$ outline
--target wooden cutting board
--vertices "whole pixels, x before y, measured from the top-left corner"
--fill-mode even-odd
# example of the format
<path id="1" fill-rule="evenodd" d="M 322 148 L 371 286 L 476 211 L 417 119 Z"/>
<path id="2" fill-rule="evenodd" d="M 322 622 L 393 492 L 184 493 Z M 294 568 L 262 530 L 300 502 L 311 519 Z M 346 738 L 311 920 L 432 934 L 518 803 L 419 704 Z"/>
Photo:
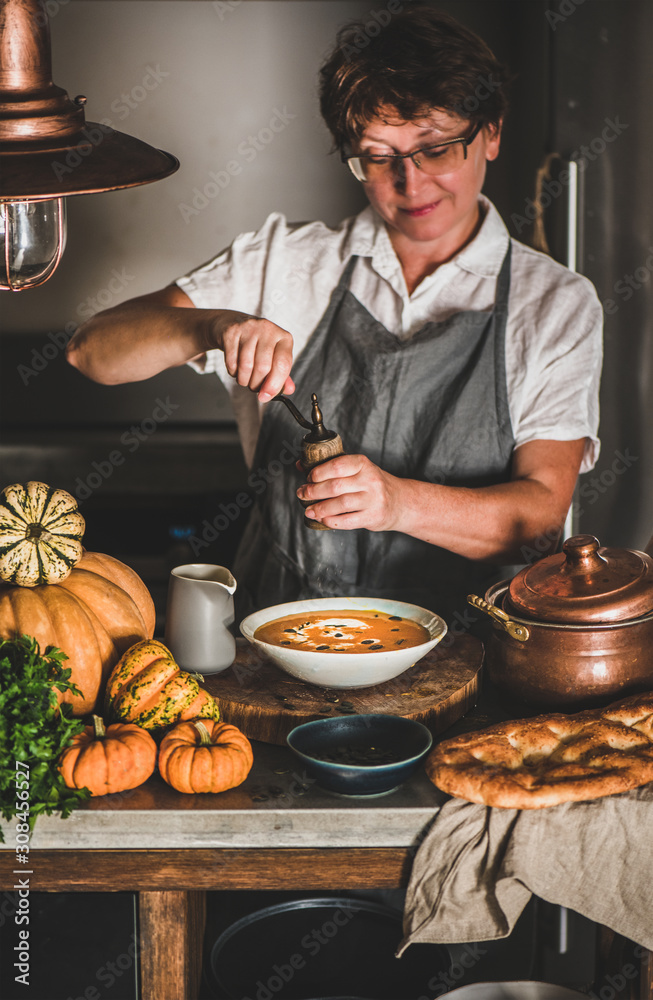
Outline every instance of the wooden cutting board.
<path id="1" fill-rule="evenodd" d="M 295 726 L 314 719 L 352 714 L 387 713 L 414 719 L 423 723 L 436 735 L 445 730 L 476 704 L 484 648 L 480 640 L 467 634 L 445 639 L 420 661 L 395 679 L 373 687 L 341 690 L 328 689 L 305 683 L 287 674 L 258 652 L 244 639 L 237 640 L 237 653 L 235 663 L 223 673 L 205 677 L 204 685 L 219 704 L 223 721 L 234 724 L 250 738 L 268 743 L 284 745 L 288 734 Z"/>

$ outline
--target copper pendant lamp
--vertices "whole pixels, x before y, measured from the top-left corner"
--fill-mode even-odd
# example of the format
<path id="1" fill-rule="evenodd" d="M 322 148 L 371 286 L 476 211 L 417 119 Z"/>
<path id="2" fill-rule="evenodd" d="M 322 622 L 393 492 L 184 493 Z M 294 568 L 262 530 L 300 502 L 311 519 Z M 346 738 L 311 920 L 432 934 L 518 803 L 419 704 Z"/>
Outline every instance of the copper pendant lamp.
<path id="1" fill-rule="evenodd" d="M 95 193 L 141 185 L 164 178 L 177 170 L 180 163 L 174 156 L 100 123 L 85 121 L 83 95 L 70 99 L 66 91 L 54 85 L 52 78 L 49 21 L 43 5 L 37 0 L 0 0 L 0 235 L 4 242 L 4 253 L 0 265 L 0 289 L 21 290 L 44 283 L 56 269 L 65 245 L 65 196 Z"/>

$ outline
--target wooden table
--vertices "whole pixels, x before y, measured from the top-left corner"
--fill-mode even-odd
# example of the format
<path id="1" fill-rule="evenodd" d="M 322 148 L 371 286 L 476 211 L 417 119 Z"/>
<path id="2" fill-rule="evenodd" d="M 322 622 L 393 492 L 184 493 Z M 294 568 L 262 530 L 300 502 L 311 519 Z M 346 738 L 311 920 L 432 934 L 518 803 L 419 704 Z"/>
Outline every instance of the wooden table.
<path id="1" fill-rule="evenodd" d="M 133 891 L 137 893 L 142 1000 L 194 1000 L 199 990 L 207 890 L 333 890 L 406 887 L 413 856 L 445 797 L 429 782 L 422 770 L 389 796 L 353 800 L 324 791 L 311 782 L 286 747 L 255 743 L 255 765 L 243 786 L 218 795 L 185 796 L 171 789 L 157 776 L 133 791 L 92 800 L 64 821 L 55 816 L 39 818 L 31 844 L 29 886 L 36 891 Z M 3 823 L 6 842 L 0 852 L 0 890 L 12 890 L 17 876 L 12 825 Z M 502 707 L 487 698 L 446 734 L 488 725 L 501 717 Z M 647 952 L 642 959 L 640 1000 L 653 1000 L 653 961 Z"/>
<path id="2" fill-rule="evenodd" d="M 353 799 L 323 791 L 309 778 L 284 742 L 290 728 L 322 711 L 326 692 L 297 681 L 258 657 L 244 639 L 239 641 L 233 669 L 206 679 L 206 686 L 220 701 L 224 720 L 240 725 L 253 740 L 255 766 L 242 786 L 217 795 L 183 795 L 168 787 L 157 774 L 137 790 L 92 799 L 65 821 L 55 817 L 39 817 L 30 845 L 29 889 L 51 891 L 137 891 L 142 1000 L 193 1000 L 200 985 L 203 934 L 207 890 L 252 889 L 300 890 L 397 887 L 406 884 L 416 844 L 444 799 L 422 773 L 388 796 Z M 423 660 L 391 682 L 348 695 L 357 703 L 353 711 L 406 714 L 423 720 L 438 734 L 476 703 L 483 657 L 483 643 L 469 635 L 452 633 Z M 0 850 L 0 888 L 11 889 L 15 881 L 14 829 L 6 823 L 4 850 Z M 260 731 L 251 729 L 249 702 L 263 704 L 261 711 L 274 719 Z M 337 715 L 337 697 L 325 707 Z M 227 715 L 236 706 L 245 717 Z"/>
<path id="3" fill-rule="evenodd" d="M 170 850 L 119 852 L 87 851 L 83 852 L 45 851 L 39 853 L 38 866 L 45 873 L 31 882 L 34 890 L 85 891 L 109 891 L 119 889 L 137 891 L 141 971 L 141 995 L 144 1000 L 196 1000 L 200 983 L 207 890 L 247 889 L 326 890 L 394 888 L 406 885 L 412 856 L 410 849 L 270 849 L 203 851 Z"/>
<path id="4" fill-rule="evenodd" d="M 412 859 L 422 831 L 428 826 L 444 798 L 421 772 L 395 792 L 368 800 L 344 798 L 325 791 L 312 784 L 287 748 L 255 743 L 255 765 L 244 785 L 217 796 L 185 796 L 167 787 L 157 775 L 135 791 L 95 799 L 66 819 L 39 817 L 31 845 L 29 887 L 35 891 L 133 891 L 137 893 L 142 1000 L 195 1000 L 200 982 L 206 892 L 210 890 L 336 890 L 406 886 Z M 0 851 L 0 890 L 11 890 L 17 878 L 12 826 L 4 823 L 5 849 Z"/>

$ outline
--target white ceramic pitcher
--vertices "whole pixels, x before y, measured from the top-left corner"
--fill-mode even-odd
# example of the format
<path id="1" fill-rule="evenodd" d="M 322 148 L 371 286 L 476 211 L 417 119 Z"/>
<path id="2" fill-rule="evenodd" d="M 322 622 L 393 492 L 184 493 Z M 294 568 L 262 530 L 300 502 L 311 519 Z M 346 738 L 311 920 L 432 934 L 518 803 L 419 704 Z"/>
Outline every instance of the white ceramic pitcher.
<path id="1" fill-rule="evenodd" d="M 512 982 L 491 982 L 471 984 L 452 991 L 448 995 L 449 1000 L 582 1000 L 587 995 L 570 988 L 536 981 L 516 981 Z"/>
<path id="2" fill-rule="evenodd" d="M 234 622 L 234 604 L 233 597 L 237 584 L 231 572 L 225 567 L 209 564 L 194 563 L 179 566 L 172 569 L 169 581 L 165 629 L 165 643 L 182 669 L 208 675 L 220 672 L 230 666 L 235 659 L 236 647 L 235 639 L 227 627 Z"/>

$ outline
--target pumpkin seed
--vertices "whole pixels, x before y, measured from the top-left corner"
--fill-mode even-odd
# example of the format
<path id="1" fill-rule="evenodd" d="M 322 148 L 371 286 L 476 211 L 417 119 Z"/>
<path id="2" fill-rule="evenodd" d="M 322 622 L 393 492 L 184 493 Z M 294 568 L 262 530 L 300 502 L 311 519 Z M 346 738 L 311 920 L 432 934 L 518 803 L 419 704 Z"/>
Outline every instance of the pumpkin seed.
<path id="1" fill-rule="evenodd" d="M 400 760 L 401 756 L 391 749 L 387 749 L 371 746 L 366 747 L 354 746 L 337 746 L 331 750 L 320 754 L 316 754 L 316 759 L 353 766 L 376 766 L 389 763 L 394 763 Z"/>

